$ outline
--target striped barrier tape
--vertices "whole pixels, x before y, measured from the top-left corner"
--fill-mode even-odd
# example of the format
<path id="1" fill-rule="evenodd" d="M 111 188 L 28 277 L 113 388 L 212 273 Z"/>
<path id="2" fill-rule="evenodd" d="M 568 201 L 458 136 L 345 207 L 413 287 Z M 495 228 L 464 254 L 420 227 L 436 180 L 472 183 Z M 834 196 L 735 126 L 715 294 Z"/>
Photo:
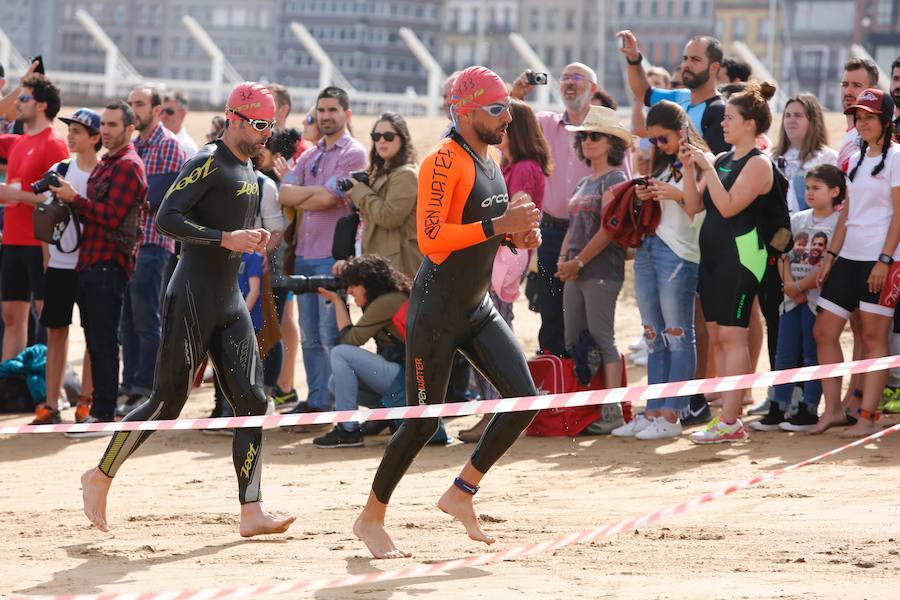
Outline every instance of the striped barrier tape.
<path id="1" fill-rule="evenodd" d="M 156 431 L 255 427 L 270 428 L 300 425 L 461 416 L 477 414 L 511 412 L 605 404 L 744 389 L 813 380 L 883 370 L 900 366 L 900 355 L 752 374 L 569 393 L 453 403 L 313 413 L 148 421 L 111 422 L 107 423 L 6 426 L 0 427 L 0 435 L 97 431 L 150 430 Z"/>
<path id="2" fill-rule="evenodd" d="M 608 538 L 671 518 L 732 494 L 738 491 L 765 483 L 782 475 L 886 436 L 900 429 L 900 423 L 891 427 L 795 464 L 728 485 L 677 504 L 655 510 L 642 515 L 592 529 L 569 534 L 563 537 L 511 548 L 495 553 L 486 553 L 465 558 L 428 564 L 419 564 L 386 571 L 311 580 L 296 580 L 277 583 L 252 585 L 235 588 L 215 588 L 162 592 L 138 592 L 42 596 L 14 596 L 13 600 L 205 600 L 217 598 L 235 599 L 377 584 L 401 579 L 423 577 L 460 569 L 513 560 L 596 540 Z"/>

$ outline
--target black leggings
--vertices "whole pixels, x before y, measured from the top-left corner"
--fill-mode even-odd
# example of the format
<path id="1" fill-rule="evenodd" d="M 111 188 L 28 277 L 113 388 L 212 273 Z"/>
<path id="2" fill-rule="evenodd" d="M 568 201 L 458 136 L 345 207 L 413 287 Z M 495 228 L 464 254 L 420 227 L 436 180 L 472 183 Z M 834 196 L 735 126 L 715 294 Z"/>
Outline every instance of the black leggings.
<path id="1" fill-rule="evenodd" d="M 459 349 L 468 359 L 498 390 L 502 397 L 512 397 L 537 395 L 522 348 L 486 294 L 480 305 L 468 315 L 457 314 L 458 307 L 437 306 L 433 304 L 417 311 L 414 296 L 410 302 L 408 327 L 406 383 L 408 405 L 442 403 L 446 394 L 454 353 Z M 388 443 L 385 453 L 374 479 L 373 490 L 378 500 L 386 504 L 394 490 L 416 456 L 434 434 L 438 426 L 438 418 L 406 419 Z M 495 414 L 472 455 L 471 462 L 478 471 L 485 473 L 511 446 L 533 418 L 537 411 Z"/>
<path id="2" fill-rule="evenodd" d="M 176 269 L 162 309 L 164 326 L 157 362 L 153 391 L 148 400 L 125 417 L 124 421 L 169 420 L 178 417 L 186 401 L 196 374 L 207 352 L 226 397 L 232 405 L 236 416 L 263 415 L 266 409 L 266 397 L 262 385 L 262 368 L 253 326 L 242 297 L 234 284 L 232 294 L 220 295 L 218 290 L 191 283 L 186 276 L 187 268 Z M 242 504 L 260 500 L 261 460 L 261 428 L 238 428 L 234 431 L 233 460 L 239 486 L 239 499 Z M 121 431 L 114 435 L 98 466 L 107 476 L 114 477 L 120 466 L 150 435 L 152 431 Z"/>

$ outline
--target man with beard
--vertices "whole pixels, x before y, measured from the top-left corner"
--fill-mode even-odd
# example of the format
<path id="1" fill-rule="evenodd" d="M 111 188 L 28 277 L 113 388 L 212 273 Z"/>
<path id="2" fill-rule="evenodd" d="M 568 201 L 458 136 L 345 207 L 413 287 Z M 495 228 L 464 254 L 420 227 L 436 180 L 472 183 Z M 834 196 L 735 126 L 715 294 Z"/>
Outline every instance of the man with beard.
<path id="1" fill-rule="evenodd" d="M 127 100 L 135 115 L 135 128 L 139 135 L 134 140 L 135 150 L 144 163 L 148 186 L 147 197 L 150 209 L 145 216 L 134 273 L 126 288 L 123 304 L 121 330 L 123 369 L 121 392 L 122 404 L 116 411 L 119 416 L 126 415 L 148 398 L 152 387 L 161 332 L 161 303 L 165 270 L 175 251 L 175 241 L 158 233 L 155 226 L 156 214 L 163 196 L 174 181 L 186 158 L 186 154 L 180 142 L 161 122 L 162 100 L 160 93 L 153 87 L 142 85 L 134 87 Z"/>
<path id="2" fill-rule="evenodd" d="M 853 58 L 844 63 L 842 78 L 840 85 L 840 92 L 842 103 L 842 110 L 846 111 L 850 107 L 856 104 L 857 97 L 865 89 L 877 87 L 879 73 L 877 65 L 869 59 Z M 850 159 L 859 149 L 859 135 L 855 127 L 852 113 L 846 116 L 847 128 L 841 142 L 838 153 L 838 166 L 846 173 L 848 169 Z"/>
<path id="3" fill-rule="evenodd" d="M 648 107 L 662 100 L 670 100 L 685 109 L 697 130 L 701 132 L 711 151 L 716 154 L 729 150 L 730 146 L 724 140 L 721 124 L 724 114 L 725 106 L 716 88 L 723 55 L 721 43 L 715 38 L 708 36 L 693 37 L 685 47 L 680 68 L 681 80 L 686 88 L 668 90 L 652 87 L 643 66 L 643 56 L 639 50 L 637 38 L 629 29 L 615 34 L 624 41 L 620 51 L 625 55 L 628 65 L 628 81 L 633 95 Z"/>
<path id="4" fill-rule="evenodd" d="M 261 363 L 251 319 L 238 287 L 237 278 L 242 253 L 263 252 L 270 236 L 266 230 L 252 228 L 259 203 L 259 186 L 250 159 L 264 147 L 275 124 L 275 104 L 269 91 L 257 82 L 243 82 L 232 91 L 226 107 L 227 126 L 222 138 L 207 146 L 188 161 L 162 201 L 157 220 L 158 231 L 181 242 L 183 250 L 165 298 L 166 311 L 156 379 L 150 399 L 125 417 L 125 421 L 176 419 L 183 408 L 195 376 L 207 353 L 236 416 L 263 415 L 267 406 L 262 384 Z M 295 518 L 275 518 L 261 507 L 261 428 L 236 428 L 233 440 L 233 460 L 238 483 L 241 512 L 239 531 L 242 537 L 284 532 Z M 113 477 L 127 458 L 150 436 L 150 430 L 116 432 L 98 465 L 82 474 L 84 513 L 95 527 L 107 532 L 106 501 Z"/>
<path id="5" fill-rule="evenodd" d="M 350 213 L 350 205 L 344 194 L 337 186 L 337 181 L 348 176 L 350 172 L 366 168 L 367 156 L 364 147 L 350 135 L 348 126 L 352 113 L 347 92 L 332 86 L 321 90 L 316 103 L 316 123 L 323 137 L 315 145 L 300 156 L 290 178 L 298 185 L 282 184 L 279 190 L 279 199 L 283 205 L 299 209 L 303 212 L 296 244 L 294 273 L 300 275 L 331 275 L 335 261 L 332 256 L 332 247 L 337 221 Z M 309 394 L 307 400 L 299 403 L 291 412 L 326 411 L 333 407 L 333 398 L 328 386 L 331 371 L 329 353 L 339 337 L 334 306 L 317 293 L 298 294 L 302 357 L 307 376 Z"/>
<path id="6" fill-rule="evenodd" d="M 596 72 L 583 63 L 572 63 L 565 68 L 560 78 L 560 93 L 565 109 L 562 113 L 546 111 L 535 114 L 542 131 L 550 147 L 554 171 L 546 180 L 540 225 L 542 243 L 537 252 L 538 272 L 537 302 L 541 320 L 538 338 L 539 350 L 561 356 L 565 351 L 563 315 L 563 282 L 554 276 L 569 221 L 568 205 L 573 191 L 580 180 L 590 174 L 590 168 L 575 156 L 574 134 L 565 127 L 581 125 L 590 108 L 592 99 L 598 88 Z M 527 82 L 530 71 L 525 71 L 514 81 L 511 97 L 523 100 L 535 87 Z"/>
<path id="7" fill-rule="evenodd" d="M 505 397 L 533 395 L 536 391 L 521 347 L 488 295 L 494 258 L 502 242 L 526 249 L 540 245 L 539 212 L 532 202 L 522 200 L 510 205 L 506 185 L 498 165 L 490 156 L 488 147 L 501 142 L 511 118 L 507 87 L 497 74 L 479 65 L 462 71 L 452 88 L 452 116 L 455 124 L 448 137 L 420 163 L 417 211 L 417 240 L 425 258 L 413 284 L 407 316 L 406 393 L 408 405 L 441 403 L 444 399 L 454 353 L 460 349 Z M 398 558 L 411 556 L 396 547 L 383 526 L 390 496 L 418 453 L 438 429 L 438 418 L 406 419 L 388 444 L 365 507 L 352 529 L 376 558 Z M 533 419 L 534 411 L 495 414 L 467 464 L 439 500 L 437 508 L 461 521 L 471 539 L 489 544 L 495 541 L 481 529 L 471 501 L 485 472 L 501 457 Z"/>

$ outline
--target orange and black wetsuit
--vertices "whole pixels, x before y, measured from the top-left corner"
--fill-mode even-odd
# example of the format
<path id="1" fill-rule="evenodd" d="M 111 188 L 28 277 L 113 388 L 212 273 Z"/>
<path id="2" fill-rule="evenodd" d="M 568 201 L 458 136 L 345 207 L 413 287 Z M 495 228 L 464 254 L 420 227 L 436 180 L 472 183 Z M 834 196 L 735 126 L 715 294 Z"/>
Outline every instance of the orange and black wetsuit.
<path id="1" fill-rule="evenodd" d="M 482 160 L 455 130 L 422 163 L 419 174 L 417 209 L 417 230 L 419 246 L 426 257 L 416 276 L 410 297 L 407 320 L 406 393 L 408 405 L 441 403 L 445 397 L 453 355 L 458 349 L 497 388 L 503 397 L 536 395 L 537 391 L 530 375 L 522 348 L 494 307 L 489 295 L 493 262 L 502 238 L 494 234 L 490 219 L 504 214 L 509 201 L 507 188 L 499 168 L 493 160 Z M 437 430 L 438 418 L 406 420 L 389 442 L 373 483 L 373 490 L 380 501 L 387 504 L 394 489 L 418 453 Z M 503 455 L 534 417 L 535 411 L 495 414 L 470 459 L 476 469 L 484 473 Z"/>
<path id="2" fill-rule="evenodd" d="M 153 388 L 149 399 L 126 416 L 125 421 L 165 420 L 177 418 L 185 404 L 197 371 L 208 353 L 220 384 L 236 416 L 264 415 L 266 408 L 266 396 L 262 386 L 262 364 L 251 319 L 237 284 L 241 254 L 221 247 L 222 232 L 253 228 L 259 204 L 258 179 L 249 161 L 240 161 L 220 139 L 204 148 L 184 164 L 178 178 L 165 195 L 157 215 L 157 227 L 160 232 L 182 243 L 181 255 L 167 289 L 162 312 L 163 323 Z M 261 428 L 235 428 L 233 443 L 233 460 L 242 504 L 261 500 Z M 121 465 L 153 431 L 122 431 L 114 435 L 99 465 L 102 472 L 113 478 Z"/>

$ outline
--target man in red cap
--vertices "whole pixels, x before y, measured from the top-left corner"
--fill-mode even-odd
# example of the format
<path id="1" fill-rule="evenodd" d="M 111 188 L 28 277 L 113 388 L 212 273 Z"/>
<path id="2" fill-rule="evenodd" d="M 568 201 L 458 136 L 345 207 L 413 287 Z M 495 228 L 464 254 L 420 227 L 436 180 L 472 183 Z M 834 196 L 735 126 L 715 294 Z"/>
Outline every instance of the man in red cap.
<path id="1" fill-rule="evenodd" d="M 245 82 L 236 87 L 228 99 L 225 135 L 187 161 L 163 199 L 156 218 L 158 231 L 182 243 L 182 253 L 165 296 L 161 342 L 153 390 L 148 400 L 124 417 L 127 422 L 178 418 L 196 375 L 207 352 L 235 416 L 264 415 L 267 401 L 262 386 L 262 368 L 253 326 L 236 281 L 242 253 L 264 252 L 269 236 L 266 230 L 253 228 L 261 191 L 250 160 L 264 147 L 275 125 L 275 104 L 270 92 L 259 83 Z M 261 505 L 261 428 L 241 428 L 234 430 L 233 457 L 241 504 L 240 533 L 243 537 L 285 532 L 295 517 L 277 518 L 264 511 Z M 150 435 L 151 431 L 121 431 L 114 435 L 98 466 L 82 475 L 84 513 L 97 528 L 107 532 L 106 501 L 112 478 L 125 460 Z"/>
<path id="2" fill-rule="evenodd" d="M 483 67 L 470 67 L 458 75 L 452 90 L 451 113 L 454 126 L 435 151 L 425 158 L 420 166 L 417 208 L 417 240 L 426 258 L 418 272 L 410 296 L 407 321 L 406 392 L 408 405 L 443 403 L 454 353 L 459 350 L 505 397 L 537 395 L 522 348 L 488 296 L 494 258 L 501 243 L 520 248 L 535 248 L 540 244 L 539 211 L 530 200 L 511 203 L 500 169 L 488 153 L 489 146 L 501 143 L 511 118 L 507 88 L 498 75 Z M 438 428 L 438 418 L 405 420 L 388 444 L 365 507 L 352 529 L 376 558 L 398 558 L 410 556 L 395 546 L 383 525 L 390 496 L 416 456 Z M 466 465 L 438 502 L 438 508 L 462 522 L 470 538 L 490 545 L 495 540 L 480 528 L 472 500 L 486 471 L 505 453 L 533 418 L 534 411 L 495 414 Z"/>

